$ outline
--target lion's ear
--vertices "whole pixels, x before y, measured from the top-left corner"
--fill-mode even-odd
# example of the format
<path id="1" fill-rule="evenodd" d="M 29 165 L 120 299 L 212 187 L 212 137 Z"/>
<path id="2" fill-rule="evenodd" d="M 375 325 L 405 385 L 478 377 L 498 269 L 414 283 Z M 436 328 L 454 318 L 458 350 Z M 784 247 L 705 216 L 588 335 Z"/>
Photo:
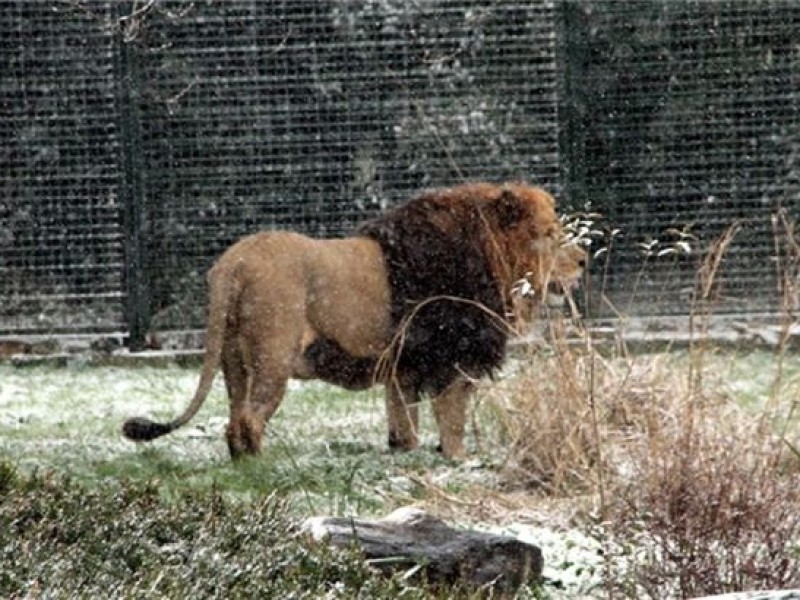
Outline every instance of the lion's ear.
<path id="1" fill-rule="evenodd" d="M 519 199 L 510 188 L 504 188 L 499 199 L 496 201 L 496 210 L 499 226 L 503 229 L 508 229 L 523 219 L 523 210 Z"/>

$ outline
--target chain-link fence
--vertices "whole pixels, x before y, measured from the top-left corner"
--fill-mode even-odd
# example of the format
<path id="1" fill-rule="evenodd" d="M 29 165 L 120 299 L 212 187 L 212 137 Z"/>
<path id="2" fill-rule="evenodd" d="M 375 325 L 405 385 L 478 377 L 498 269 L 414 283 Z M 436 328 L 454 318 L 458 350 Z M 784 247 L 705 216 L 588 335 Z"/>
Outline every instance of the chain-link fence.
<path id="1" fill-rule="evenodd" d="M 618 310 L 643 314 L 687 312 L 697 288 L 697 278 L 715 275 L 700 266 L 704 252 L 734 224 L 741 225 L 716 272 L 716 284 L 710 298 L 726 312 L 762 312 L 778 310 L 779 282 L 777 256 L 783 231 L 771 221 L 781 208 L 800 218 L 800 70 L 800 3 L 795 0 L 767 1 L 634 1 L 626 2 L 578 2 L 566 4 L 567 116 L 572 164 L 565 182 L 570 198 L 587 200 L 624 234 L 603 280 Z M 601 309 L 607 308 L 599 297 L 594 297 Z"/>
<path id="2" fill-rule="evenodd" d="M 800 90 L 800 2 L 744 0 L 701 2 L 687 0 L 486 2 L 463 0 L 401 2 L 396 0 L 178 1 L 67 0 L 60 2 L 3 2 L 0 6 L 0 141 L 0 333 L 128 331 L 141 342 L 145 331 L 203 326 L 205 270 L 224 248 L 240 236 L 267 227 L 291 228 L 322 237 L 345 234 L 359 221 L 425 187 L 482 179 L 523 179 L 554 190 L 564 209 L 603 213 L 592 227 L 621 230 L 608 252 L 594 261 L 590 307 L 593 313 L 665 314 L 686 312 L 704 249 L 736 220 L 743 223 L 717 274 L 721 311 L 774 311 L 779 291 L 771 216 L 782 207 L 797 215 L 800 204 L 798 153 Z"/>
<path id="3" fill-rule="evenodd" d="M 84 11 L 67 13 L 46 2 L 1 2 L 0 7 L 0 215 L 0 331 L 30 330 L 56 332 L 81 327 L 123 327 L 125 242 L 124 207 L 120 197 L 120 132 L 114 119 L 118 109 L 116 81 L 116 38 L 97 23 L 112 20 L 111 3 L 96 2 Z"/>

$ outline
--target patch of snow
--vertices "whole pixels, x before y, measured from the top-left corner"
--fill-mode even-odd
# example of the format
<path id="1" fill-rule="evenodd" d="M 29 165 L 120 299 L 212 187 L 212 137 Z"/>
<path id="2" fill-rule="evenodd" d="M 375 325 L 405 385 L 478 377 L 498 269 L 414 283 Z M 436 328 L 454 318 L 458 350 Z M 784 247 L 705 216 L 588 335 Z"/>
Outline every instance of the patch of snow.
<path id="1" fill-rule="evenodd" d="M 503 526 L 482 526 L 478 524 L 472 526 L 491 533 L 512 537 L 524 543 L 535 545 L 541 549 L 544 563 L 543 575 L 546 597 L 555 600 L 588 600 L 605 596 L 604 579 L 606 567 L 604 550 L 600 541 L 576 529 L 554 528 L 526 523 L 513 523 Z"/>
<path id="2" fill-rule="evenodd" d="M 548 591 L 553 598 L 591 598 L 600 590 L 603 583 L 604 558 L 600 542 L 576 530 L 568 530 L 558 531 L 539 526 L 515 523 L 492 531 L 514 537 L 520 541 L 538 546 L 542 551 L 544 562 L 544 569 L 543 573 Z"/>

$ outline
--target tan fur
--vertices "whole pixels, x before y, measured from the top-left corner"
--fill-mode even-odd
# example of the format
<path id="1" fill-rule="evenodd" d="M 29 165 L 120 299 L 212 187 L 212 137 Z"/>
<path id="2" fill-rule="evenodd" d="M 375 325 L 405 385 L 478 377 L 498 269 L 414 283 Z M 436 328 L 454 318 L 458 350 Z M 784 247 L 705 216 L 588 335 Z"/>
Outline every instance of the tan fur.
<path id="1" fill-rule="evenodd" d="M 232 456 L 259 451 L 264 426 L 280 404 L 289 377 L 311 378 L 315 374 L 303 359 L 302 351 L 315 335 L 333 339 L 346 351 L 356 357 L 374 356 L 385 348 L 390 336 L 388 307 L 389 291 L 379 245 L 370 239 L 316 240 L 293 233 L 269 232 L 246 238 L 227 251 L 212 269 L 209 278 L 210 287 L 239 290 L 238 306 L 233 306 L 227 316 L 222 346 L 222 363 L 231 403 L 231 420 L 226 434 Z M 214 355 L 221 339 L 208 339 L 208 353 Z M 211 306 L 209 311 L 211 320 L 224 318 Z M 205 367 L 201 379 L 213 376 Z"/>
<path id="2" fill-rule="evenodd" d="M 161 426 L 145 419 L 130 419 L 123 430 L 130 439 L 145 440 L 163 435 L 189 421 L 203 403 L 221 363 L 230 402 L 230 418 L 226 434 L 231 457 L 259 453 L 264 426 L 278 408 L 290 378 L 316 379 L 315 366 L 307 361 L 303 351 L 320 338 L 332 340 L 353 359 L 378 359 L 396 335 L 390 313 L 391 290 L 380 245 L 369 237 L 353 237 L 335 240 L 318 240 L 290 232 L 264 232 L 244 238 L 227 250 L 209 272 L 210 295 L 205 356 L 197 392 L 184 414 Z M 440 192 L 453 196 L 453 206 L 459 207 L 460 197 L 486 197 L 484 245 L 495 280 L 511 306 L 511 287 L 516 280 L 527 275 L 540 298 L 550 281 L 561 280 L 566 287 L 580 276 L 583 254 L 560 247 L 562 234 L 552 198 L 542 190 L 518 184 L 502 187 L 477 183 Z M 345 387 L 364 388 L 377 383 L 385 384 L 389 442 L 394 447 L 409 449 L 418 446 L 418 391 L 401 377 L 386 371 L 377 381 L 371 376 L 355 378 Z M 432 401 L 443 453 L 450 458 L 462 458 L 467 404 L 472 385 L 466 378 L 458 378 Z M 513 228 L 503 229 L 495 211 L 499 190 L 509 190 L 518 197 L 524 197 L 531 210 Z"/>

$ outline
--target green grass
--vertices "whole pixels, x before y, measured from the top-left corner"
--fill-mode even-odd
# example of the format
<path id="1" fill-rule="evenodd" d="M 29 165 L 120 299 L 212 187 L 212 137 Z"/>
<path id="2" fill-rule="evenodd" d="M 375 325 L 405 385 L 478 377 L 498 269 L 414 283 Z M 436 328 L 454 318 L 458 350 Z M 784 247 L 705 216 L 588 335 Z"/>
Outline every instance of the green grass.
<path id="1" fill-rule="evenodd" d="M 428 473 L 434 470 L 458 474 L 460 469 L 433 452 L 438 436 L 427 405 L 423 406 L 422 443 L 419 450 L 406 454 L 394 454 L 387 451 L 383 401 L 380 388 L 356 394 L 318 383 L 293 384 L 278 412 L 267 426 L 262 457 L 236 465 L 230 463 L 223 437 L 228 410 L 220 376 L 199 415 L 185 428 L 151 443 L 138 445 L 125 440 L 119 432 L 125 418 L 139 414 L 168 420 L 185 407 L 195 388 L 198 369 L 174 367 L 123 367 L 17 368 L 0 364 L 0 455 L 24 471 L 53 470 L 90 483 L 102 478 L 158 479 L 167 487 L 172 480 L 177 485 L 206 489 L 216 486 L 235 494 L 249 495 L 278 490 L 329 496 L 351 491 L 354 496 L 375 497 L 374 490 L 392 492 L 391 479 L 407 473 Z M 777 367 L 775 355 L 764 351 L 737 354 L 711 353 L 706 358 L 706 380 L 713 378 L 712 386 L 758 412 L 774 398 Z M 779 394 L 790 398 L 800 386 L 800 357 L 791 353 L 784 362 Z M 481 422 L 483 462 L 497 447 L 488 422 Z M 686 371 L 686 356 L 676 352 L 665 368 Z M 468 444 L 474 455 L 474 440 L 468 435 Z"/>
<path id="2" fill-rule="evenodd" d="M 392 498 L 413 498 L 413 486 L 406 474 L 453 469 L 453 465 L 432 451 L 437 440 L 430 416 L 426 415 L 422 449 L 404 454 L 391 454 L 386 447 L 383 402 L 378 390 L 356 394 L 319 384 L 293 385 L 280 409 L 268 425 L 262 456 L 232 464 L 223 439 L 228 407 L 219 381 L 199 415 L 186 428 L 149 444 L 133 444 L 120 435 L 121 424 L 128 416 L 145 414 L 161 419 L 171 418 L 184 407 L 196 386 L 197 370 L 174 367 L 152 368 L 90 367 L 17 369 L 0 365 L 0 456 L 24 472 L 55 471 L 92 486 L 104 480 L 154 481 L 163 495 L 174 495 L 186 490 L 221 490 L 224 494 L 250 500 L 274 492 L 288 498 L 298 513 L 379 514 L 392 507 Z"/>
<path id="3" fill-rule="evenodd" d="M 800 424 L 800 355 L 795 352 L 789 352 L 781 359 L 773 352 L 759 351 L 735 352 L 729 351 L 710 351 L 704 358 L 704 386 L 726 395 L 754 415 L 769 414 L 774 424 L 776 431 L 781 433 L 785 430 L 797 430 Z M 685 353 L 676 353 L 672 362 L 673 368 L 687 372 L 690 359 Z"/>
<path id="4" fill-rule="evenodd" d="M 410 476 L 434 472 L 457 473 L 460 469 L 433 451 L 436 439 L 430 415 L 425 416 L 424 447 L 411 453 L 393 454 L 386 448 L 382 398 L 377 391 L 353 395 L 321 384 L 293 385 L 278 413 L 269 424 L 262 456 L 232 463 L 224 441 L 227 406 L 220 380 L 197 418 L 186 428 L 153 443 L 137 445 L 122 438 L 119 428 L 126 417 L 143 414 L 166 419 L 180 411 L 192 395 L 198 374 L 196 369 L 135 367 L 16 368 L 0 364 L 0 598 L 42 594 L 49 597 L 285 597 L 307 598 L 386 597 L 448 597 L 402 579 L 379 580 L 356 557 L 310 546 L 296 535 L 296 524 L 310 515 L 382 515 L 422 493 Z"/>
<path id="5" fill-rule="evenodd" d="M 194 390 L 199 372 L 196 368 L 164 367 L 92 367 L 86 366 L 17 368 L 0 364 L 0 457 L 24 472 L 57 472 L 91 486 L 104 481 L 125 480 L 154 482 L 165 496 L 174 496 L 184 490 L 219 490 L 225 495 L 250 500 L 275 492 L 288 499 L 297 514 L 319 513 L 372 515 L 382 514 L 425 493 L 417 482 L 424 477 L 434 478 L 446 493 L 456 495 L 479 480 L 491 486 L 504 451 L 502 440 L 495 436 L 493 418 L 485 403 L 479 403 L 480 455 L 476 454 L 476 442 L 470 434 L 466 443 L 479 464 L 453 465 L 434 451 L 438 436 L 427 405 L 423 407 L 422 444 L 415 452 L 396 454 L 387 450 L 382 390 L 353 393 L 318 383 L 292 384 L 284 402 L 267 427 L 262 456 L 232 464 L 223 438 L 228 408 L 220 376 L 200 413 L 188 426 L 154 442 L 138 445 L 125 440 L 119 432 L 123 420 L 137 414 L 168 420 L 185 407 Z M 705 377 L 712 387 L 722 391 L 757 413 L 778 393 L 784 398 L 796 396 L 800 382 L 800 357 L 791 353 L 784 362 L 780 390 L 775 389 L 777 362 L 774 354 L 766 352 L 707 353 Z M 686 354 L 674 352 L 661 368 L 688 372 Z M 796 426 L 799 411 L 790 416 Z"/>

